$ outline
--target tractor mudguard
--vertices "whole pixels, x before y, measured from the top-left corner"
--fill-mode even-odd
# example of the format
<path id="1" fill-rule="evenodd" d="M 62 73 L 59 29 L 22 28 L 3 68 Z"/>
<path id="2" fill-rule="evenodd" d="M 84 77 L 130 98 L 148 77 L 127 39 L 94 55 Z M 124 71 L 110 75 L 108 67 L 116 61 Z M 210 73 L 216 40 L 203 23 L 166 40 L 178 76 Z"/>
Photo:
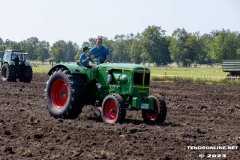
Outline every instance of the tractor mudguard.
<path id="1" fill-rule="evenodd" d="M 71 74 L 86 74 L 84 69 L 85 68 L 76 64 L 58 64 L 56 65 L 52 68 L 50 70 L 47 75 L 51 75 L 53 72 L 54 71 L 58 68 L 63 68 L 69 70 Z"/>
<path id="2" fill-rule="evenodd" d="M 9 65 L 15 65 L 15 62 L 13 61 L 8 61 L 3 63 L 7 63 Z"/>

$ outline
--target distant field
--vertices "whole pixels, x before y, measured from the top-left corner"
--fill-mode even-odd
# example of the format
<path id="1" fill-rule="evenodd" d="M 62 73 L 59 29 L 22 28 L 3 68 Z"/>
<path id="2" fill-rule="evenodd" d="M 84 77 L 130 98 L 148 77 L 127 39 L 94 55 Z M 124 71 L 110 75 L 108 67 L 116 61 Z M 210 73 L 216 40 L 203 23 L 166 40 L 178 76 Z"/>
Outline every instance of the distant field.
<path id="1" fill-rule="evenodd" d="M 226 76 L 229 73 L 227 72 L 223 72 L 221 67 L 211 67 L 205 68 L 207 67 L 197 68 L 166 68 L 161 67 L 157 68 L 152 68 L 151 71 L 151 80 L 154 81 L 169 81 L 178 82 L 207 83 L 216 83 L 235 84 L 240 84 L 239 78 L 232 77 L 234 78 L 231 79 L 227 79 Z"/>
<path id="2" fill-rule="evenodd" d="M 43 75 L 48 73 L 48 72 L 51 68 L 53 66 L 49 65 L 32 65 L 33 74 L 39 75 Z"/>
<path id="3" fill-rule="evenodd" d="M 164 75 L 176 75 L 193 76 L 225 76 L 229 73 L 222 71 L 222 68 L 218 67 L 213 67 L 205 68 L 207 67 L 199 68 L 169 68 L 159 67 L 157 68 L 152 68 L 151 70 L 151 74 Z"/>
<path id="4" fill-rule="evenodd" d="M 156 75 L 175 75 L 192 76 L 225 76 L 229 73 L 226 72 L 223 72 L 221 67 L 211 67 L 193 68 L 180 68 L 174 67 L 170 68 L 162 67 L 152 67 L 151 70 L 151 74 Z M 32 65 L 34 75 L 35 74 L 45 74 L 50 70 L 52 66 L 48 64 L 40 65 L 42 64 L 36 64 Z"/>

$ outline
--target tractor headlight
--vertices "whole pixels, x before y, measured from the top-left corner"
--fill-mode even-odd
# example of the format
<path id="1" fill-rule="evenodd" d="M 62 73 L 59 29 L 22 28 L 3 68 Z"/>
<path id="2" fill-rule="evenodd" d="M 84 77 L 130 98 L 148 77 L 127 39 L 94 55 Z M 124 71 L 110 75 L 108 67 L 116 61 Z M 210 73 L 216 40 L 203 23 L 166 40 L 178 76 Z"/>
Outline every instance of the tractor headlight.
<path id="1" fill-rule="evenodd" d="M 100 83 L 96 83 L 97 88 L 100 89 L 101 88 L 101 84 Z"/>
<path id="2" fill-rule="evenodd" d="M 108 74 L 108 77 L 107 80 L 109 84 L 112 80 L 112 75 L 110 74 Z"/>

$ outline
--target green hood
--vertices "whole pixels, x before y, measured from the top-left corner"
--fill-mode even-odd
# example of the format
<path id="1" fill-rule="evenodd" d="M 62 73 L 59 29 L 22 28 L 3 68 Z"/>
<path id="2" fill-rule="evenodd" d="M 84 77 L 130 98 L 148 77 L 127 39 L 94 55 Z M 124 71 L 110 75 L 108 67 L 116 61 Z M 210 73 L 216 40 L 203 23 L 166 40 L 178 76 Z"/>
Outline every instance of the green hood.
<path id="1" fill-rule="evenodd" d="M 146 71 L 150 71 L 150 69 L 141 65 L 132 64 L 122 63 L 104 63 L 97 66 L 100 69 L 108 69 L 106 70 L 116 69 L 131 70 L 136 70 L 140 71 L 144 70 Z"/>

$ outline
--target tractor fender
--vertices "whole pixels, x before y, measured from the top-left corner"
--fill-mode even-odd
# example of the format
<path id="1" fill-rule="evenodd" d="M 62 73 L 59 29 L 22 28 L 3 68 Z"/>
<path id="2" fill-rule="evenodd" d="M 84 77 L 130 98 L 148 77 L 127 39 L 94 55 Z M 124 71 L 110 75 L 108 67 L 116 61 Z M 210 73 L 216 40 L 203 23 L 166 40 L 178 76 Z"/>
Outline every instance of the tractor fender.
<path id="1" fill-rule="evenodd" d="M 85 68 L 76 64 L 57 64 L 52 68 L 51 68 L 47 75 L 51 75 L 54 71 L 59 69 L 62 68 L 69 70 L 71 74 L 86 74 L 84 69 Z"/>
<path id="2" fill-rule="evenodd" d="M 7 61 L 2 64 L 15 65 L 15 62 L 13 61 Z"/>

